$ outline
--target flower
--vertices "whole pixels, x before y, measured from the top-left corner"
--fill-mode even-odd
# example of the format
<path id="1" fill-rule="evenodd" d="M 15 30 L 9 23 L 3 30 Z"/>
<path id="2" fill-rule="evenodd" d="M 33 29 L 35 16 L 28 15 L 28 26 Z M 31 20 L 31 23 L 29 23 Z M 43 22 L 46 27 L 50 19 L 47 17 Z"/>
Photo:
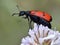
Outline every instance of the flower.
<path id="1" fill-rule="evenodd" d="M 50 29 L 46 26 L 40 25 L 38 26 L 35 22 L 34 24 L 34 28 L 33 29 L 29 29 L 29 33 L 28 31 L 29 36 L 26 36 L 24 39 L 23 37 L 20 45 L 60 45 L 60 35 L 59 31 L 57 31 Z"/>

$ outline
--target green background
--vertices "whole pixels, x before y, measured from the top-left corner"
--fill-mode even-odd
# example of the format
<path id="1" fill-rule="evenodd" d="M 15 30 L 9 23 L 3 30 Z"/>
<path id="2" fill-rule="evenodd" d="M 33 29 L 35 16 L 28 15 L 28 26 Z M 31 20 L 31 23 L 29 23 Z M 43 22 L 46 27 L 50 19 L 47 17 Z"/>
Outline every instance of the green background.
<path id="1" fill-rule="evenodd" d="M 27 35 L 28 33 L 28 21 L 27 20 L 22 18 L 22 17 L 15 16 L 11 16 L 13 13 L 18 12 L 19 12 L 16 6 L 18 3 L 20 10 L 41 10 L 46 12 L 50 14 L 51 14 L 51 15 L 53 19 L 51 23 L 52 25 L 52 30 L 55 26 L 57 29 L 58 30 L 60 30 L 60 0 L 0 0 L 0 45 L 20 45 L 21 41 L 21 39 Z"/>

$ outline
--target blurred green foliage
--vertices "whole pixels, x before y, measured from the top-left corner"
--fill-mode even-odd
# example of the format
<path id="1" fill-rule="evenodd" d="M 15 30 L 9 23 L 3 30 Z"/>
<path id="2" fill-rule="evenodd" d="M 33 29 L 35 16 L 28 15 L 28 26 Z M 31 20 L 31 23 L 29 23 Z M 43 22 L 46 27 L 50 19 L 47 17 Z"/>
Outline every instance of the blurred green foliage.
<path id="1" fill-rule="evenodd" d="M 52 27 L 52 28 L 56 27 L 58 31 L 59 29 L 60 31 L 60 19 L 59 21 L 60 17 L 60 0 L 0 0 L 0 45 L 20 45 L 20 42 L 23 36 L 24 37 L 27 35 L 28 31 L 28 21 L 22 18 L 23 17 L 13 16 L 15 17 L 11 16 L 11 15 L 16 12 L 19 12 L 17 8 L 16 7 L 17 3 L 19 6 L 21 11 L 22 10 L 41 10 L 49 13 L 49 15 L 50 13 L 53 18 L 52 23 L 51 21 Z"/>

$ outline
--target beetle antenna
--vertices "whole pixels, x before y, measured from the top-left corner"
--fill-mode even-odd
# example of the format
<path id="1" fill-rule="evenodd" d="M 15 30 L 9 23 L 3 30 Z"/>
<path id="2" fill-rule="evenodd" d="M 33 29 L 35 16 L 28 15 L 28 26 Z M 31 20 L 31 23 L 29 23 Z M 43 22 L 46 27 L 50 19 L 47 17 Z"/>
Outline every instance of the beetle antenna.
<path id="1" fill-rule="evenodd" d="M 12 16 L 17 15 L 19 15 L 19 13 L 13 13 Z"/>
<path id="2" fill-rule="evenodd" d="M 20 12 L 20 9 L 18 5 L 16 5 L 17 8 Z"/>
<path id="3" fill-rule="evenodd" d="M 19 15 L 19 13 L 13 13 L 12 16 L 17 15 Z M 20 6 L 16 5 L 17 9 L 20 11 L 19 7 Z"/>

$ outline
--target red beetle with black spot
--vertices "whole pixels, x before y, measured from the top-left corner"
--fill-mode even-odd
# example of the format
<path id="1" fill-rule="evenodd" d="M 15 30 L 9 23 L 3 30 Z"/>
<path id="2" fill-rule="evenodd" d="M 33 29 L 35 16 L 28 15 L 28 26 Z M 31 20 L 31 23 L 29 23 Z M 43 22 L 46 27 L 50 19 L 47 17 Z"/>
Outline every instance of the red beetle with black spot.
<path id="1" fill-rule="evenodd" d="M 31 23 L 32 21 L 38 24 L 38 25 L 43 24 L 41 25 L 48 26 L 50 29 L 51 27 L 50 21 L 51 22 L 52 21 L 52 17 L 47 13 L 42 11 L 34 10 L 30 10 L 32 11 L 20 11 L 19 16 L 25 16 L 23 15 L 27 16 L 24 18 L 27 18 L 29 20 L 30 18 L 30 23 L 29 27 L 31 28 Z M 13 15 L 17 14 L 18 13 L 14 13 Z"/>
<path id="2" fill-rule="evenodd" d="M 36 16 L 44 19 L 49 22 L 50 22 L 52 18 L 48 13 L 40 11 L 35 11 L 34 10 L 30 11 L 31 13 L 29 14 Z"/>

